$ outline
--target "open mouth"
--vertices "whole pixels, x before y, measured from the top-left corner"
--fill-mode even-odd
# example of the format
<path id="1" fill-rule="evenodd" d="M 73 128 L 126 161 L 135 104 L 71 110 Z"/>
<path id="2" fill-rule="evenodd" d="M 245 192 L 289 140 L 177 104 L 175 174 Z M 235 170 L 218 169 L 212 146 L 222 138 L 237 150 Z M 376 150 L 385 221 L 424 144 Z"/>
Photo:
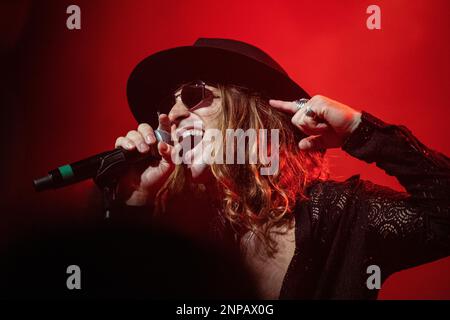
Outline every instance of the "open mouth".
<path id="1" fill-rule="evenodd" d="M 180 141 L 188 137 L 198 137 L 202 138 L 204 133 L 204 131 L 199 129 L 189 129 L 187 130 L 182 132 L 180 137 L 179 138 Z"/>
<path id="2" fill-rule="evenodd" d="M 188 129 L 184 129 L 178 133 L 177 132 L 178 138 L 178 142 L 182 145 L 184 150 L 189 150 L 194 148 L 202 141 L 204 133 L 204 131 L 200 129 L 190 128 L 186 128 Z"/>

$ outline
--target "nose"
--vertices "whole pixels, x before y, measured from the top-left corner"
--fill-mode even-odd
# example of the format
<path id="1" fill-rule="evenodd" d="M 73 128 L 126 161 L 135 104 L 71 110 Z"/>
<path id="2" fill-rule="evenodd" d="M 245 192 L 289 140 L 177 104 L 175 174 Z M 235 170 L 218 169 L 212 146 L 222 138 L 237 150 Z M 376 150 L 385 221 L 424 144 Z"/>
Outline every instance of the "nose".
<path id="1" fill-rule="evenodd" d="M 170 122 L 177 125 L 178 127 L 179 122 L 184 119 L 190 116 L 190 113 L 188 109 L 181 101 L 176 101 L 175 105 L 173 106 L 168 115 Z"/>

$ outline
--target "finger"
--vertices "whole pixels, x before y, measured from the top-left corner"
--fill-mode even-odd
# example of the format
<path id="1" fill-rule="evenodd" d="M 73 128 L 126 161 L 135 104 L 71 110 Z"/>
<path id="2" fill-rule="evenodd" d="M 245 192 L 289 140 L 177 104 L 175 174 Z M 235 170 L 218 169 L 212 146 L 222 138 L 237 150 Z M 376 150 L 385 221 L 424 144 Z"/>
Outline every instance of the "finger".
<path id="1" fill-rule="evenodd" d="M 309 126 L 319 133 L 323 133 L 328 131 L 332 128 L 331 127 L 329 124 L 315 121 L 316 120 L 309 120 L 311 124 Z"/>
<path id="2" fill-rule="evenodd" d="M 160 114 L 158 119 L 159 121 L 159 123 L 158 130 L 162 130 L 166 131 L 170 133 L 171 131 L 171 122 L 168 116 L 169 115 L 164 114 Z"/>
<path id="3" fill-rule="evenodd" d="M 295 103 L 286 101 L 279 100 L 275 100 L 271 99 L 270 101 L 269 99 L 269 104 L 273 107 L 281 111 L 292 114 L 296 113 L 298 110 L 298 108 Z"/>
<path id="4" fill-rule="evenodd" d="M 305 109 L 305 113 L 306 113 L 306 109 L 310 109 L 312 113 L 311 114 L 306 116 L 314 118 L 317 120 L 325 121 L 326 117 L 327 109 L 322 96 L 318 95 L 317 95 L 315 96 L 314 96 L 306 103 L 304 108 L 301 109 Z"/>
<path id="5" fill-rule="evenodd" d="M 139 152 L 144 153 L 149 151 L 149 147 L 145 142 L 144 138 L 138 131 L 132 130 L 133 131 L 129 131 L 127 135 L 127 138 L 133 141 Z"/>
<path id="6" fill-rule="evenodd" d="M 149 124 L 145 123 L 141 123 L 138 127 L 138 132 L 144 137 L 145 141 L 147 144 L 151 144 L 156 142 L 156 138 L 154 134 L 153 130 Z"/>
<path id="7" fill-rule="evenodd" d="M 309 135 L 315 135 L 324 133 L 330 130 L 331 128 L 328 124 L 323 122 L 319 122 L 314 118 L 309 117 L 304 114 L 298 114 L 300 115 L 295 115 L 292 119 L 292 123 L 304 132 Z"/>
<path id="8" fill-rule="evenodd" d="M 312 127 L 311 129 L 309 123 L 307 123 L 305 118 L 306 118 L 302 110 L 300 110 L 292 117 L 291 121 L 293 125 L 294 125 L 307 135 L 311 135 L 315 134 L 315 133 Z"/>
<path id="9" fill-rule="evenodd" d="M 303 139 L 298 144 L 300 149 L 303 150 L 313 151 L 314 150 L 324 149 L 325 147 L 324 140 L 323 142 L 323 137 L 319 135 L 314 135 L 316 136 L 310 136 Z"/>
<path id="10" fill-rule="evenodd" d="M 166 143 L 162 141 L 158 143 L 158 151 L 162 157 L 162 163 L 160 164 L 170 167 L 174 165 L 172 158 L 173 147 Z"/>
<path id="11" fill-rule="evenodd" d="M 134 149 L 135 147 L 134 143 L 129 139 L 125 137 L 118 137 L 115 143 L 115 148 L 121 147 L 125 149 L 130 150 Z"/>
<path id="12" fill-rule="evenodd" d="M 155 177 L 158 180 L 168 175 L 172 172 L 175 165 L 172 161 L 171 155 L 173 147 L 164 142 L 160 141 L 162 142 L 158 142 L 157 148 L 159 153 L 162 157 L 157 167 L 152 166 L 148 168 L 144 172 L 142 178 L 148 182 L 155 181 Z M 158 174 L 155 176 L 155 172 Z"/>

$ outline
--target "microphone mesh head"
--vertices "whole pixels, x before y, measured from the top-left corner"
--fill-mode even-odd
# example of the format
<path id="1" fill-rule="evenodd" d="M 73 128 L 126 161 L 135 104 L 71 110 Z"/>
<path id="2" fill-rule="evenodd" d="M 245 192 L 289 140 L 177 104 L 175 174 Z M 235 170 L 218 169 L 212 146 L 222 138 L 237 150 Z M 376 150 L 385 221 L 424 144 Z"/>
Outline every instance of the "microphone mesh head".
<path id="1" fill-rule="evenodd" d="M 168 144 L 172 145 L 172 143 L 171 134 L 164 130 L 158 129 L 154 131 L 157 141 L 162 141 Z"/>

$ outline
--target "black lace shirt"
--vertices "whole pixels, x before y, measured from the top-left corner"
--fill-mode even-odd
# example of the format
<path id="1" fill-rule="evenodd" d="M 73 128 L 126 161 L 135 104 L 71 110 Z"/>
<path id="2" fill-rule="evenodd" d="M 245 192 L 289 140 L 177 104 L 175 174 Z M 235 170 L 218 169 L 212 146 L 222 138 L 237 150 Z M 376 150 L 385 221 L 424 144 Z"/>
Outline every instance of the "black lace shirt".
<path id="1" fill-rule="evenodd" d="M 400 192 L 360 179 L 359 175 L 353 176 L 343 182 L 330 181 L 312 183 L 308 188 L 309 200 L 298 203 L 295 215 L 296 223 L 296 247 L 294 255 L 284 279 L 280 295 L 280 299 L 375 299 L 378 293 L 376 289 L 369 290 L 366 282 L 372 272 L 368 273 L 367 268 L 373 264 L 380 268 L 382 282 L 394 272 L 448 256 L 450 251 L 450 161 L 448 157 L 428 148 L 418 141 L 406 127 L 387 124 L 363 110 L 361 123 L 345 142 L 342 149 L 352 156 L 369 163 L 374 163 L 389 175 L 395 176 L 407 192 Z"/>

